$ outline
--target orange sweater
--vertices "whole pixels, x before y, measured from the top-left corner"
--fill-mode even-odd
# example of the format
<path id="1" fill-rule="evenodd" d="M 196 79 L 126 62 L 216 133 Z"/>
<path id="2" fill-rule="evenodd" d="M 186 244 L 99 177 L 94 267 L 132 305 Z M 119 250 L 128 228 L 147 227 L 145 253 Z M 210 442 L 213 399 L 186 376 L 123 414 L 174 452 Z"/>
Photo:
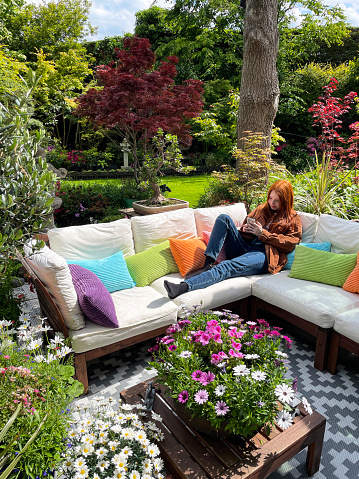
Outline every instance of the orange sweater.
<path id="1" fill-rule="evenodd" d="M 295 211 L 289 221 L 285 216 L 278 213 L 269 216 L 266 211 L 263 205 L 260 205 L 247 216 L 253 218 L 264 227 L 272 218 L 273 221 L 267 230 L 264 229 L 259 239 L 265 244 L 265 250 L 268 263 L 268 271 L 273 274 L 277 273 L 284 267 L 287 262 L 287 254 L 293 251 L 296 245 L 300 242 L 302 234 L 302 227 L 299 215 Z M 253 238 L 253 235 L 242 232 L 242 226 L 240 230 L 243 237 Z"/>

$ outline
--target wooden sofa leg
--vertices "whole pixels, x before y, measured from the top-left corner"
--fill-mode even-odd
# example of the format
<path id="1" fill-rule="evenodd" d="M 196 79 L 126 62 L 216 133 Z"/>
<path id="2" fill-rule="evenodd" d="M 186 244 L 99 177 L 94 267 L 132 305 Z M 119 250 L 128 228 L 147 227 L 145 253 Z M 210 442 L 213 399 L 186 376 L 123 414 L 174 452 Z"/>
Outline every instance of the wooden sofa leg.
<path id="1" fill-rule="evenodd" d="M 248 319 L 251 321 L 255 321 L 257 318 L 257 298 L 253 296 L 252 295 L 249 299 L 248 315 Z"/>
<path id="2" fill-rule="evenodd" d="M 340 343 L 340 334 L 335 331 L 333 331 L 331 335 L 331 338 L 329 350 L 327 366 L 328 371 L 332 374 L 335 374 L 336 372 L 338 356 Z"/>
<path id="3" fill-rule="evenodd" d="M 74 356 L 75 368 L 75 375 L 77 380 L 83 384 L 84 388 L 84 393 L 82 394 L 87 394 L 89 389 L 86 362 L 86 358 L 85 353 L 80 353 L 82 354 L 75 354 Z"/>
<path id="4" fill-rule="evenodd" d="M 314 366 L 318 370 L 322 371 L 326 368 L 326 364 L 328 355 L 331 329 L 329 328 L 324 328 L 318 327 L 315 355 Z"/>

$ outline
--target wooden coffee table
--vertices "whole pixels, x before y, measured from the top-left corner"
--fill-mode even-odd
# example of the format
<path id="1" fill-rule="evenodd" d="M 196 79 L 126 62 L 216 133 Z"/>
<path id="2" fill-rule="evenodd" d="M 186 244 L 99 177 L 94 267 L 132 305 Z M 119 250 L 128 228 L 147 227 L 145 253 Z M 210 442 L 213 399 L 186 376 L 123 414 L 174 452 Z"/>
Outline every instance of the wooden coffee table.
<path id="1" fill-rule="evenodd" d="M 172 406 L 173 402 L 172 398 L 165 397 L 161 392 L 162 386 L 156 384 L 157 393 L 155 397 L 153 410 L 163 417 L 163 423 L 160 427 L 165 436 L 164 440 L 158 443 L 166 468 L 175 478 L 184 479 L 263 479 L 293 457 L 303 449 L 308 447 L 306 463 L 308 475 L 312 475 L 319 470 L 325 427 L 326 419 L 315 410 L 311 416 L 307 414 L 301 404 L 298 406 L 301 414 L 295 418 L 294 423 L 289 429 L 283 431 L 278 427 L 273 428 L 269 437 L 262 429 L 249 439 L 245 439 L 239 436 L 234 439 L 225 439 L 213 438 L 198 432 L 186 426 L 174 412 Z M 121 397 L 125 402 L 133 404 L 141 402 L 144 397 L 148 382 L 147 381 L 121 392 Z"/>

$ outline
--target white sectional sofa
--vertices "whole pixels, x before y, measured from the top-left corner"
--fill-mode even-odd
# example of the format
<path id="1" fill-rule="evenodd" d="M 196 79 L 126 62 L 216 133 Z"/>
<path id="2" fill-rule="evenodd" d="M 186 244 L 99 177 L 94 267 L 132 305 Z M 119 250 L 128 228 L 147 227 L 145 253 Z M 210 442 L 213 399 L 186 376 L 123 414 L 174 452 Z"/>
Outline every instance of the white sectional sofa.
<path id="1" fill-rule="evenodd" d="M 315 366 L 321 370 L 325 368 L 331 333 L 334 329 L 336 342 L 333 347 L 348 346 L 341 338 L 348 338 L 356 353 L 355 345 L 359 344 L 359 295 L 347 292 L 338 287 L 287 277 L 291 270 L 285 270 L 275 275 L 264 275 L 229 279 L 201 290 L 189 292 L 173 300 L 168 299 L 163 285 L 165 277 L 175 282 L 183 280 L 179 273 L 171 273 L 156 279 L 145 287 L 134 287 L 111 293 L 115 307 L 119 328 L 111 328 L 99 325 L 85 318 L 76 302 L 67 263 L 79 259 L 101 259 L 122 251 L 125 257 L 142 252 L 170 238 L 188 239 L 202 236 L 204 231 L 211 231 L 216 217 L 222 213 L 229 214 L 239 228 L 246 216 L 244 204 L 238 203 L 230 206 L 179 210 L 147 216 L 138 216 L 109 223 L 56 228 L 48 232 L 49 247 L 35 254 L 25 247 L 26 265 L 29 270 L 38 293 L 41 309 L 55 329 L 70 337 L 75 354 L 75 366 L 77 378 L 88 388 L 86 365 L 87 361 L 161 334 L 179 317 L 184 314 L 182 306 L 191 309 L 196 305 L 203 310 L 224 307 L 234 310 L 240 309 L 242 317 L 255 318 L 258 306 L 271 310 L 280 316 L 304 329 L 317 338 Z M 303 226 L 303 242 L 330 242 L 334 253 L 357 253 L 359 249 L 359 224 L 326 215 L 318 216 L 300 212 Z M 332 361 L 331 367 L 335 369 L 336 356 Z"/>

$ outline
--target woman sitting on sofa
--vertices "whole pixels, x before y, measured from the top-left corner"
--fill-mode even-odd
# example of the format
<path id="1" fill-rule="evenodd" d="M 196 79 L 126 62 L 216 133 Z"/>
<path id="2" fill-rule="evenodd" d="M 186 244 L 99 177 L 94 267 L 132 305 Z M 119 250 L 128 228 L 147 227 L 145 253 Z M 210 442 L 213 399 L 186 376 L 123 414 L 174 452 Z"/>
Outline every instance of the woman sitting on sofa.
<path id="1" fill-rule="evenodd" d="M 217 217 L 205 252 L 206 257 L 204 267 L 193 274 L 187 275 L 184 281 L 178 284 L 165 280 L 164 284 L 170 300 L 189 291 L 204 288 L 228 278 L 258 274 L 262 274 L 268 272 L 274 274 L 280 271 L 287 262 L 287 253 L 292 252 L 301 239 L 302 229 L 300 217 L 293 208 L 293 189 L 291 183 L 285 180 L 280 180 L 272 184 L 267 195 L 267 202 L 259 206 L 250 213 L 239 231 L 230 216 L 222 214 Z M 223 246 L 225 248 L 226 260 L 216 265 L 216 259 Z"/>

